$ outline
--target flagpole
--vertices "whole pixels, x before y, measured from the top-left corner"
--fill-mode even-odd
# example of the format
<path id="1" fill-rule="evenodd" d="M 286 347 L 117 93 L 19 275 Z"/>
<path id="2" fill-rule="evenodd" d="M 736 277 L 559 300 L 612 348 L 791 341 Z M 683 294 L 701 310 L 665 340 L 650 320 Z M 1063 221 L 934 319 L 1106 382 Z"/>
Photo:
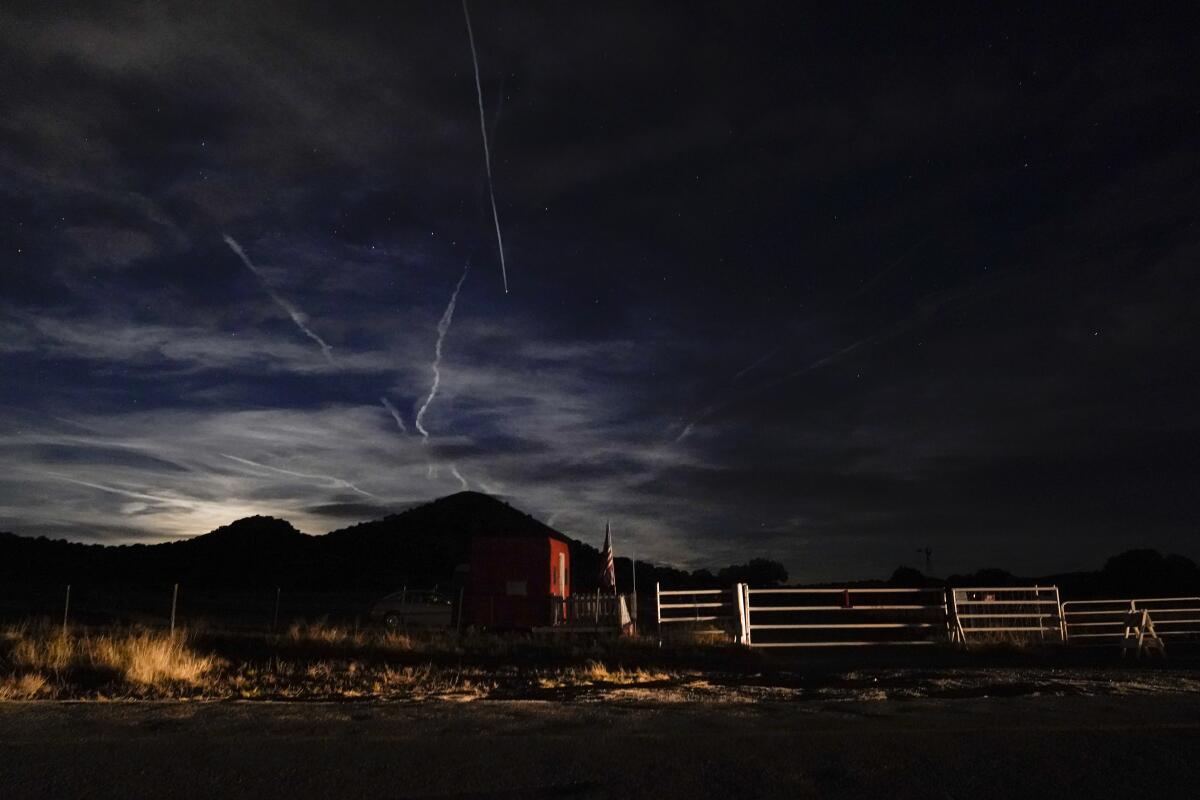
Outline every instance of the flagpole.
<path id="1" fill-rule="evenodd" d="M 636 551 L 634 549 L 632 563 L 632 572 L 633 592 L 631 597 L 634 635 L 637 635 L 638 626 L 637 601 L 636 564 Z"/>

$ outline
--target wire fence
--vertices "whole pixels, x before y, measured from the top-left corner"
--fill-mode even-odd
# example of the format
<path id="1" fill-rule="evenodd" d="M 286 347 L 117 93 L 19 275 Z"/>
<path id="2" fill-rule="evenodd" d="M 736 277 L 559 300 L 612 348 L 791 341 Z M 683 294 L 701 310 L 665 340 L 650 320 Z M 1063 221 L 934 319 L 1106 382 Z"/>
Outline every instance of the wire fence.
<path id="1" fill-rule="evenodd" d="M 371 609 L 383 593 L 366 591 L 350 596 L 343 592 L 298 591 L 276 586 L 264 586 L 256 589 L 192 586 L 181 582 L 129 589 L 107 585 L 97 586 L 81 583 L 24 587 L 5 587 L 5 597 L 0 603 L 0 621 L 11 624 L 39 621 L 69 628 L 84 627 L 132 626 L 170 630 L 180 627 L 200 628 L 207 627 L 249 632 L 272 632 L 285 630 L 289 625 L 322 622 L 346 626 L 365 625 L 371 618 Z"/>

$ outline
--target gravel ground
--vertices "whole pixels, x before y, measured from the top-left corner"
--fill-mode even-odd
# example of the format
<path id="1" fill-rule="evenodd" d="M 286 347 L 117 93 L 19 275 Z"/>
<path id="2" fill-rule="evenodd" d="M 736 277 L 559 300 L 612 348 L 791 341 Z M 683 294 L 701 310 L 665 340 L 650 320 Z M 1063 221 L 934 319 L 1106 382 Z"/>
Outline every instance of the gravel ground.
<path id="1" fill-rule="evenodd" d="M 268 702 L 0 703 L 0 798 L 172 798 L 617 798 L 650 797 L 1089 798 L 1118 797 L 1193 798 L 1200 795 L 1200 695 L 1159 690 L 1127 693 L 952 698 L 771 700 L 739 694 L 726 703 L 705 692 L 658 695 L 650 689 L 624 689 L 568 701 L 492 700 L 403 703 L 274 703 Z"/>

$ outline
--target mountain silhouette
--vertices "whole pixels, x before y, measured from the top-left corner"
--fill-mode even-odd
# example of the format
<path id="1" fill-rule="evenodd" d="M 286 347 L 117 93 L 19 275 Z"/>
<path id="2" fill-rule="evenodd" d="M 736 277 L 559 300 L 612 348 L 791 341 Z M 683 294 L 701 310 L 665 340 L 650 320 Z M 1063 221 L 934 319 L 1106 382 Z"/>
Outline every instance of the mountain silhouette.
<path id="1" fill-rule="evenodd" d="M 285 520 L 264 516 L 248 517 L 190 539 L 155 544 L 109 545 L 78 543 L 0 533 L 0 616 L 61 615 L 66 585 L 72 585 L 72 616 L 100 622 L 118 619 L 161 618 L 168 608 L 174 585 L 179 583 L 182 607 L 191 614 L 212 617 L 270 619 L 278 597 L 286 614 L 358 616 L 375 598 L 400 588 L 456 590 L 456 569 L 468 561 L 472 537 L 555 537 L 567 542 L 571 552 L 571 584 L 576 593 L 596 590 L 603 560 L 598 548 L 565 536 L 500 499 L 476 492 L 460 492 L 395 514 L 320 535 L 303 534 Z M 713 572 L 706 569 L 689 571 L 638 561 L 636 572 L 639 592 L 653 592 L 654 586 L 712 588 L 752 574 L 767 583 L 787 581 L 783 565 L 761 559 Z M 617 588 L 628 592 L 635 573 L 630 558 L 616 557 Z"/>
<path id="2" fill-rule="evenodd" d="M 360 615 L 374 599 L 399 588 L 456 590 L 456 569 L 468 561 L 472 537 L 556 537 L 568 543 L 571 551 L 571 584 L 576 593 L 596 590 L 602 563 L 598 548 L 565 536 L 500 499 L 476 492 L 461 492 L 395 514 L 320 535 L 303 534 L 285 520 L 264 516 L 246 517 L 194 538 L 157 544 L 109 545 L 78 543 L 0 533 L 0 616 L 61 615 L 65 585 L 72 585 L 72 613 L 99 621 L 149 616 L 160 619 L 169 605 L 173 585 L 180 584 L 183 607 L 193 614 L 215 617 L 269 619 L 279 597 L 287 615 Z M 1024 579 L 996 569 L 949 577 L 949 585 L 1059 584 L 1064 597 L 1118 597 L 1200 593 L 1200 569 L 1185 557 L 1135 549 L 1111 558 L 1102 570 Z M 651 594 L 657 581 L 665 588 L 719 588 L 744 580 L 761 587 L 787 582 L 787 571 L 776 562 L 757 559 L 715 571 L 704 569 L 689 571 L 638 561 L 636 574 L 639 591 Z M 891 577 L 890 585 L 945 585 L 947 581 L 930 578 L 906 566 Z M 628 558 L 616 558 L 618 587 L 626 592 L 632 584 L 633 566 Z"/>
<path id="3" fill-rule="evenodd" d="M 162 597 L 178 582 L 192 607 L 202 606 L 207 613 L 219 614 L 253 603 L 257 609 L 278 592 L 314 611 L 360 609 L 372 599 L 401 587 L 450 589 L 458 567 L 468 561 L 471 539 L 476 536 L 515 537 L 557 537 L 570 545 L 575 585 L 582 590 L 593 588 L 601 557 L 595 547 L 568 538 L 499 499 L 476 492 L 462 492 L 398 513 L 321 535 L 303 534 L 285 520 L 264 516 L 247 517 L 194 538 L 163 543 L 110 546 L 0 534 L 0 614 L 50 613 L 61 604 L 62 588 L 71 583 L 76 602 L 119 612 L 162 607 Z"/>

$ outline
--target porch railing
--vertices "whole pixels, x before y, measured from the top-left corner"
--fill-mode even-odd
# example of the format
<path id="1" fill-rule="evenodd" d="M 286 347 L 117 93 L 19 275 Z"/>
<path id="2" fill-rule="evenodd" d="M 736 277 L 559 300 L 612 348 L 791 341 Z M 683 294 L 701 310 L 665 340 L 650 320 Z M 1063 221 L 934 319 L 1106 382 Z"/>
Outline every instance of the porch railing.
<path id="1" fill-rule="evenodd" d="M 552 624 L 558 626 L 619 626 L 630 622 L 632 605 L 630 594 L 600 594 L 593 593 L 572 595 L 566 598 L 552 598 Z"/>

